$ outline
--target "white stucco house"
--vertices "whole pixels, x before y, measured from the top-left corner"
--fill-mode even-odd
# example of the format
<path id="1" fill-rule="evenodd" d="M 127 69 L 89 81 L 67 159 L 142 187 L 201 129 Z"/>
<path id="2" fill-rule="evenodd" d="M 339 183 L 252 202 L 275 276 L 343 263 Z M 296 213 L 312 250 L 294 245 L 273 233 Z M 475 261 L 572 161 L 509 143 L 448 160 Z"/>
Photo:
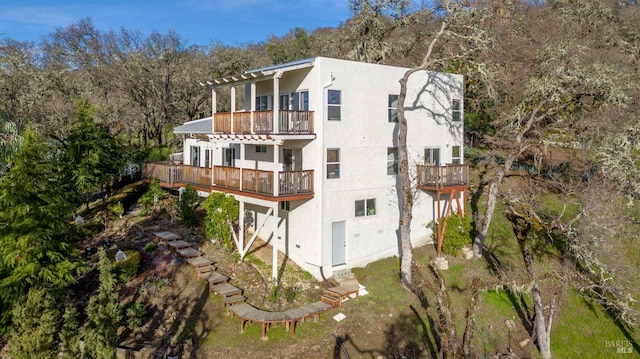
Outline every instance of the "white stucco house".
<path id="1" fill-rule="evenodd" d="M 239 75 L 207 81 L 212 94 L 212 116 L 186 123 L 174 129 L 174 133 L 183 139 L 183 153 L 170 162 L 144 164 L 145 178 L 158 177 L 165 186 L 177 188 L 192 184 L 203 197 L 212 192 L 223 192 L 233 195 L 240 203 L 240 231 L 236 244 L 243 257 L 257 237 L 269 242 L 274 251 L 274 264 L 279 250 L 317 278 L 331 276 L 334 272 L 365 265 L 379 259 L 399 254 L 399 221 L 401 196 L 397 162 L 397 124 L 396 110 L 401 78 L 407 69 L 397 67 L 318 57 L 247 71 Z M 422 71 L 413 75 L 409 80 L 405 112 L 408 122 L 408 141 L 411 172 L 415 174 L 416 186 L 412 227 L 412 240 L 416 246 L 431 242 L 432 233 L 427 224 L 456 209 L 463 210 L 468 169 L 463 163 L 463 80 L 461 75 Z M 214 112 L 224 92 L 232 110 L 222 113 Z"/>

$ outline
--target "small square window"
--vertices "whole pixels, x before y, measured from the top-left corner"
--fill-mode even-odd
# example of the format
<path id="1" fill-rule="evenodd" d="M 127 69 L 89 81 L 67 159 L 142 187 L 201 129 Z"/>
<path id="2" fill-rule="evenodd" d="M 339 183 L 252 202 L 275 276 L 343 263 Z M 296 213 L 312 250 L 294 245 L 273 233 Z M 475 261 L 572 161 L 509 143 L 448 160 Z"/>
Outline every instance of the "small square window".
<path id="1" fill-rule="evenodd" d="M 255 152 L 258 153 L 267 153 L 267 146 L 265 145 L 256 145 L 255 148 Z"/>
<path id="2" fill-rule="evenodd" d="M 283 201 L 281 202 L 280 203 L 280 209 L 285 211 L 289 211 L 290 209 L 290 201 Z"/>
<path id="3" fill-rule="evenodd" d="M 372 216 L 376 214 L 376 202 L 374 197 L 373 199 L 357 200 L 355 202 L 355 216 L 358 217 L 368 216 Z"/>

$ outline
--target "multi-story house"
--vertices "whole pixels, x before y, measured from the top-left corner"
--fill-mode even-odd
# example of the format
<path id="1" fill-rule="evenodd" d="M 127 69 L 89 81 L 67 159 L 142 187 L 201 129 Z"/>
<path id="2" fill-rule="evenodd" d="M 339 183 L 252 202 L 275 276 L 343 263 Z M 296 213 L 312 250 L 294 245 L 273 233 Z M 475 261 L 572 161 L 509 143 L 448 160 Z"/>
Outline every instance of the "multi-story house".
<path id="1" fill-rule="evenodd" d="M 272 245 L 275 265 L 279 251 L 317 277 L 330 276 L 336 271 L 362 266 L 379 259 L 399 254 L 399 220 L 402 199 L 398 172 L 397 103 L 404 68 L 318 57 L 247 71 L 242 74 L 206 82 L 212 91 L 213 116 L 189 122 L 175 128 L 174 133 L 183 137 L 183 154 L 168 163 L 145 164 L 145 178 L 158 177 L 165 186 L 176 188 L 192 184 L 204 197 L 212 192 L 224 192 L 232 195 L 239 201 L 241 229 L 236 244 L 241 255 L 245 255 L 257 236 Z M 414 245 L 430 243 L 432 234 L 428 224 L 455 209 L 463 210 L 468 169 L 463 164 L 462 75 L 422 71 L 411 75 L 404 109 L 408 123 L 408 148 L 411 172 L 416 181 L 411 232 Z M 229 97 L 231 111 L 223 113 L 214 112 L 224 93 Z"/>

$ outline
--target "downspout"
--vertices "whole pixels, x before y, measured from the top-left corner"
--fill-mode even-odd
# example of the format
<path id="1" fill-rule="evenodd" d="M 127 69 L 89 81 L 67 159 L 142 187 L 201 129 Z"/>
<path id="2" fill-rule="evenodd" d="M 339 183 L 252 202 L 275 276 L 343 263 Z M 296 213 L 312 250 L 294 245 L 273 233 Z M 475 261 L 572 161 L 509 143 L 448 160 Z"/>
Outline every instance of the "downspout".
<path id="1" fill-rule="evenodd" d="M 321 118 L 323 132 L 320 154 L 321 158 L 320 162 L 321 166 L 320 177 L 316 184 L 321 188 L 318 192 L 324 194 L 323 184 L 326 177 L 326 167 L 324 159 L 326 154 L 324 127 L 326 112 L 325 105 L 327 102 L 326 90 L 333 85 L 334 78 L 333 73 L 330 73 L 329 81 L 322 86 L 322 101 L 320 107 L 325 115 Z M 320 234 L 321 243 L 322 244 L 324 240 L 323 211 L 324 207 L 323 202 L 323 198 L 321 198 L 319 208 Z M 320 258 L 320 270 L 324 280 L 323 266 L 324 268 L 324 246 L 321 245 Z M 316 123 L 316 129 L 321 128 Z"/>

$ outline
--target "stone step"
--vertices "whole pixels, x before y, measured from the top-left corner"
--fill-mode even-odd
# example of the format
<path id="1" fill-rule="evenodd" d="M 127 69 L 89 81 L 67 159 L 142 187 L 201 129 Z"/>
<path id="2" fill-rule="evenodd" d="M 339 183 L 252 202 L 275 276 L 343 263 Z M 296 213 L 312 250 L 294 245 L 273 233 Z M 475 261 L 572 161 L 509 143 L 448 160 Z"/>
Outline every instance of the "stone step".
<path id="1" fill-rule="evenodd" d="M 204 266 L 196 267 L 196 273 L 198 276 L 198 277 L 202 278 L 202 275 L 206 273 L 212 272 L 216 270 L 216 267 L 212 265 L 206 265 L 208 266 Z"/>
<path id="2" fill-rule="evenodd" d="M 223 300 L 225 307 L 239 303 L 243 303 L 245 302 L 247 298 L 245 296 L 241 295 L 234 295 L 232 296 L 224 297 Z"/>
<path id="3" fill-rule="evenodd" d="M 232 285 L 228 283 L 221 283 L 213 286 L 213 290 L 224 297 L 228 297 L 238 295 L 242 295 L 242 289 L 239 288 Z"/>
<path id="4" fill-rule="evenodd" d="M 227 282 L 229 279 L 228 277 L 224 275 L 214 271 L 210 271 L 212 272 L 208 272 L 201 275 L 201 278 L 206 280 L 212 286 L 221 283 Z"/>

